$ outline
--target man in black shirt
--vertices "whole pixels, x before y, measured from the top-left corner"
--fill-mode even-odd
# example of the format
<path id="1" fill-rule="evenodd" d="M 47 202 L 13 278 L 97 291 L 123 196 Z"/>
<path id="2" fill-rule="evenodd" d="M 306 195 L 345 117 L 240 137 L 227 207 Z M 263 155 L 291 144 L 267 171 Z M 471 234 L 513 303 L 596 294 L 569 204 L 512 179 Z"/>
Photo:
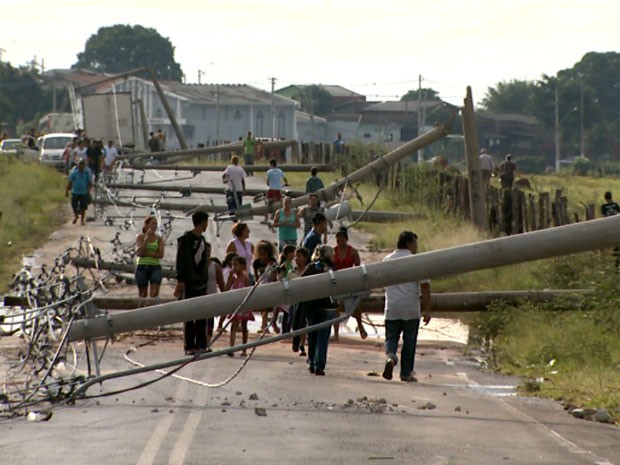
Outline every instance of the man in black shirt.
<path id="1" fill-rule="evenodd" d="M 601 207 L 601 213 L 603 217 L 607 217 L 614 216 L 620 213 L 620 206 L 614 200 L 613 202 L 612 193 L 608 191 L 604 195 L 605 203 Z M 613 254 L 615 258 L 615 263 L 617 269 L 620 264 L 620 247 L 615 247 L 613 250 Z"/>
<path id="2" fill-rule="evenodd" d="M 208 216 L 206 212 L 198 211 L 192 215 L 193 228 L 178 239 L 178 244 L 176 261 L 177 283 L 174 294 L 178 299 L 187 299 L 207 295 L 208 265 L 207 243 L 203 235 L 208 225 Z M 184 322 L 184 346 L 186 355 L 194 355 L 198 352 L 207 350 L 207 319 L 197 320 Z"/>
<path id="3" fill-rule="evenodd" d="M 620 211 L 620 206 L 613 200 L 611 192 L 605 192 L 604 196 L 605 202 L 601 207 L 601 213 L 603 217 L 607 217 L 617 215 Z"/>

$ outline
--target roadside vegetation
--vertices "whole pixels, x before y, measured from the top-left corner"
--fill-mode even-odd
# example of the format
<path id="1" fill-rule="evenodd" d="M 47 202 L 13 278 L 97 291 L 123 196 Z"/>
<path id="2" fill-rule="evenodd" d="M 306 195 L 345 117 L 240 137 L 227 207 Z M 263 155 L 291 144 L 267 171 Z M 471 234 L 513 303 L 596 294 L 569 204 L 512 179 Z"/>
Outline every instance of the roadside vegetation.
<path id="1" fill-rule="evenodd" d="M 462 317 L 469 324 L 471 344 L 483 350 L 489 368 L 507 374 L 523 377 L 522 391 L 527 394 L 561 399 L 568 405 L 608 409 L 616 421 L 620 420 L 620 315 L 620 295 L 618 291 L 618 272 L 610 249 L 474 272 L 433 280 L 433 291 L 439 292 L 556 289 L 592 289 L 590 294 L 575 294 L 548 304 L 536 304 L 525 302 L 512 307 L 498 302 L 487 312 Z M 434 205 L 426 200 L 436 195 L 434 183 L 427 181 L 429 166 L 414 167 L 399 174 L 399 186 L 385 186 L 372 210 L 401 210 L 420 214 L 419 218 L 410 221 L 390 224 L 363 223 L 359 226 L 373 236 L 370 247 L 377 250 L 392 250 L 399 231 L 410 229 L 419 234 L 421 251 L 435 250 L 488 239 L 488 235 L 476 230 L 467 220 L 446 214 L 444 205 Z M 559 176 L 527 176 L 531 184 L 530 192 L 550 192 L 561 188 L 569 201 L 569 216 L 577 213 L 584 218 L 583 204 L 596 204 L 597 217 L 604 192 L 610 190 L 620 197 L 620 179 L 611 177 L 574 175 L 565 172 Z M 365 183 L 358 187 L 366 204 L 351 199 L 354 209 L 364 209 L 377 190 L 377 183 Z M 331 182 L 338 176 L 325 173 L 324 179 Z"/>
<path id="2" fill-rule="evenodd" d="M 560 289 L 592 289 L 592 294 L 577 294 L 546 304 L 521 303 L 515 307 L 496 302 L 487 312 L 462 316 L 469 325 L 471 345 L 482 350 L 490 369 L 524 378 L 521 391 L 528 394 L 563 400 L 567 405 L 606 409 L 620 421 L 620 325 L 618 275 L 610 249 L 473 272 L 433 280 L 433 292 Z M 373 236 L 368 248 L 377 251 L 389 251 L 395 247 L 396 236 L 404 229 L 414 230 L 420 238 L 420 252 L 446 248 L 488 239 L 488 235 L 473 228 L 468 220 L 446 213 L 445 205 L 434 205 L 427 200 L 436 196 L 436 185 L 429 181 L 430 165 L 414 166 L 397 174 L 400 182 L 386 182 L 373 206 L 372 210 L 405 211 L 419 214 L 415 220 L 387 224 L 361 223 L 357 226 Z M 568 198 L 569 217 L 576 213 L 584 217 L 583 204 L 595 204 L 597 215 L 605 191 L 610 190 L 620 199 L 620 178 L 576 175 L 565 171 L 560 175 L 528 175 L 532 193 L 551 192 L 560 188 Z M 370 150 L 354 143 L 342 172 L 347 174 L 369 162 L 374 153 L 381 155 L 387 151 L 376 146 Z M 355 210 L 364 210 L 378 191 L 377 182 L 366 182 L 356 186 L 365 203 L 353 197 L 349 200 Z M 287 177 L 294 188 L 303 189 L 308 173 L 288 173 Z M 319 173 L 326 185 L 341 177 L 340 173 Z"/>
<path id="3" fill-rule="evenodd" d="M 61 174 L 52 168 L 15 159 L 15 157 L 3 155 L 0 159 L 0 183 L 2 193 L 0 200 L 0 293 L 6 292 L 13 274 L 20 268 L 22 257 L 47 241 L 49 235 L 64 219 L 62 206 L 65 202 L 64 192 L 65 180 Z"/>

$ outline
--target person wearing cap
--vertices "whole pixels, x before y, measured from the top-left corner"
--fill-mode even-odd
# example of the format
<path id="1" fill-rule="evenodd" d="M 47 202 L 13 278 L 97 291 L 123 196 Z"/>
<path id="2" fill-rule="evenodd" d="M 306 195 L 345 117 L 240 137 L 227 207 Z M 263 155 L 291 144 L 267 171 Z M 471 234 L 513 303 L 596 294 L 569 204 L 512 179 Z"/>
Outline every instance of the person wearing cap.
<path id="1" fill-rule="evenodd" d="M 499 173 L 501 185 L 502 189 L 512 189 L 515 176 L 516 169 L 516 165 L 512 162 L 510 154 L 507 154 L 504 161 L 500 164 L 499 169 Z"/>
<path id="2" fill-rule="evenodd" d="M 75 224 L 80 216 L 81 224 L 85 225 L 85 214 L 88 204 L 89 191 L 92 187 L 92 173 L 86 165 L 86 158 L 80 158 L 76 167 L 74 167 L 68 177 L 65 195 L 68 197 L 71 192 L 71 205 L 74 213 L 73 224 Z"/>
<path id="3" fill-rule="evenodd" d="M 403 342 L 401 351 L 400 368 L 400 380 L 404 382 L 416 382 L 414 367 L 419 325 L 422 318 L 425 324 L 429 323 L 431 318 L 430 313 L 430 282 L 427 280 L 418 282 L 410 282 L 385 287 L 385 350 L 387 358 L 382 376 L 387 380 L 391 380 L 393 376 L 393 369 L 400 362 L 397 354 L 399 341 L 402 333 Z M 416 234 L 410 231 L 402 231 L 399 236 L 396 250 L 385 257 L 382 261 L 388 261 L 411 256 L 417 253 L 418 245 L 418 239 Z"/>

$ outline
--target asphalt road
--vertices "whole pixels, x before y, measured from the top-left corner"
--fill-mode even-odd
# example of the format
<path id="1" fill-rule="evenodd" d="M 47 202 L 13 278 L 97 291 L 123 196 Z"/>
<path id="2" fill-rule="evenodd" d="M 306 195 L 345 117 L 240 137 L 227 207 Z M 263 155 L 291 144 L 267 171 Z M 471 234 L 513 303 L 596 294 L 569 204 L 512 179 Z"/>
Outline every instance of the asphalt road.
<path id="1" fill-rule="evenodd" d="M 574 419 L 555 401 L 514 396 L 518 380 L 483 372 L 472 354 L 466 354 L 462 344 L 422 340 L 415 369 L 420 382 L 413 384 L 384 380 L 379 376 L 368 376 L 382 372 L 384 357 L 377 337 L 362 342 L 355 337 L 331 344 L 325 378 L 308 374 L 304 360 L 292 352 L 288 344 L 276 343 L 259 348 L 244 369 L 232 381 L 219 389 L 206 386 L 225 380 L 242 365 L 241 357 L 221 357 L 191 364 L 179 372 L 185 379 L 169 377 L 147 387 L 114 396 L 79 400 L 74 406 L 58 406 L 49 422 L 30 422 L 23 418 L 0 422 L 0 462 L 14 465 L 57 464 L 285 464 L 357 464 L 361 463 L 418 464 L 577 464 L 620 465 L 620 431 L 617 427 Z M 179 330 L 169 330 L 162 334 L 124 336 L 108 348 L 101 367 L 104 373 L 132 368 L 123 355 L 129 347 L 151 342 L 130 355 L 145 365 L 182 357 L 182 338 Z M 88 233 L 105 253 L 116 230 L 97 221 L 82 228 L 68 224 L 54 235 L 52 242 L 36 254 L 36 261 L 44 261 L 77 237 Z M 152 373 L 104 383 L 87 391 L 89 396 L 132 386 L 155 377 Z M 220 257 L 230 237 L 227 224 L 218 238 L 212 225 L 206 235 Z M 251 224 L 253 240 L 273 237 L 256 219 Z M 175 219 L 172 240 L 190 227 L 189 219 Z M 219 181 L 213 172 L 197 182 L 213 185 Z M 265 179 L 258 175 L 248 181 L 253 188 L 264 184 Z M 122 231 L 123 240 L 132 240 L 135 230 Z M 116 288 L 113 293 L 136 293 L 134 288 Z M 174 247 L 167 247 L 166 260 L 173 261 Z M 356 245 L 363 245 L 365 237 L 355 234 Z M 137 228 L 145 212 L 135 214 Z M 256 407 L 265 409 L 266 416 L 257 415 Z M 216 345 L 223 348 L 227 343 L 222 339 Z M 171 286 L 164 286 L 162 292 L 171 292 Z"/>
<path id="2" fill-rule="evenodd" d="M 416 366 L 419 383 L 410 384 L 367 375 L 382 370 L 383 354 L 375 343 L 331 344 L 326 377 L 310 375 L 302 358 L 293 353 L 288 344 L 276 343 L 259 349 L 238 376 L 222 388 L 210 388 L 198 383 L 218 383 L 233 374 L 242 363 L 241 357 L 221 357 L 191 364 L 178 373 L 189 380 L 168 378 L 140 390 L 98 399 L 79 400 L 75 406 L 59 407 L 49 422 L 28 422 L 24 418 L 1 423 L 0 455 L 13 465 L 56 464 L 261 464 L 265 463 L 332 464 L 384 463 L 401 464 L 612 464 L 620 464 L 620 432 L 616 427 L 573 419 L 557 402 L 513 396 L 516 380 L 486 373 L 458 346 L 438 343 L 421 345 Z M 182 342 L 178 330 L 171 339 L 154 339 L 152 344 L 138 349 L 131 357 L 145 364 L 180 357 Z M 104 370 L 123 370 L 132 366 L 122 357 L 127 348 L 146 339 L 133 336 L 109 348 L 103 366 Z M 126 378 L 89 389 L 89 396 L 139 383 L 155 376 L 150 374 Z M 266 416 L 257 416 L 255 407 L 265 408 Z"/>

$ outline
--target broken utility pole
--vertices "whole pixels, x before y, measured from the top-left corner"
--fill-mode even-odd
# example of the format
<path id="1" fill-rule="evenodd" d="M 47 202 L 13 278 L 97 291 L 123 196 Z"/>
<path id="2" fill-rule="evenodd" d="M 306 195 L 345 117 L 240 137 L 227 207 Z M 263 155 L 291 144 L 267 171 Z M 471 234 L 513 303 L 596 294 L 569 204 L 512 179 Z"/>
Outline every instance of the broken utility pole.
<path id="1" fill-rule="evenodd" d="M 352 294 L 395 284 L 454 275 L 472 271 L 616 246 L 618 241 L 617 231 L 620 226 L 620 216 L 616 216 L 574 224 L 424 253 L 386 262 L 374 263 L 343 270 L 268 284 L 260 285 L 254 289 L 247 288 L 154 306 L 117 315 L 108 314 L 100 317 L 75 321 L 69 330 L 68 341 L 108 338 L 118 333 L 151 328 L 191 320 L 231 314 L 243 302 L 249 291 L 254 292 L 243 310 L 252 310 L 331 296 L 348 296 Z"/>
<path id="2" fill-rule="evenodd" d="M 480 230 L 487 230 L 486 217 L 486 187 L 482 181 L 479 159 L 479 150 L 475 120 L 472 92 L 471 87 L 467 86 L 467 93 L 462 111 L 463 130 L 464 136 L 469 188 L 470 214 L 473 225 Z"/>

